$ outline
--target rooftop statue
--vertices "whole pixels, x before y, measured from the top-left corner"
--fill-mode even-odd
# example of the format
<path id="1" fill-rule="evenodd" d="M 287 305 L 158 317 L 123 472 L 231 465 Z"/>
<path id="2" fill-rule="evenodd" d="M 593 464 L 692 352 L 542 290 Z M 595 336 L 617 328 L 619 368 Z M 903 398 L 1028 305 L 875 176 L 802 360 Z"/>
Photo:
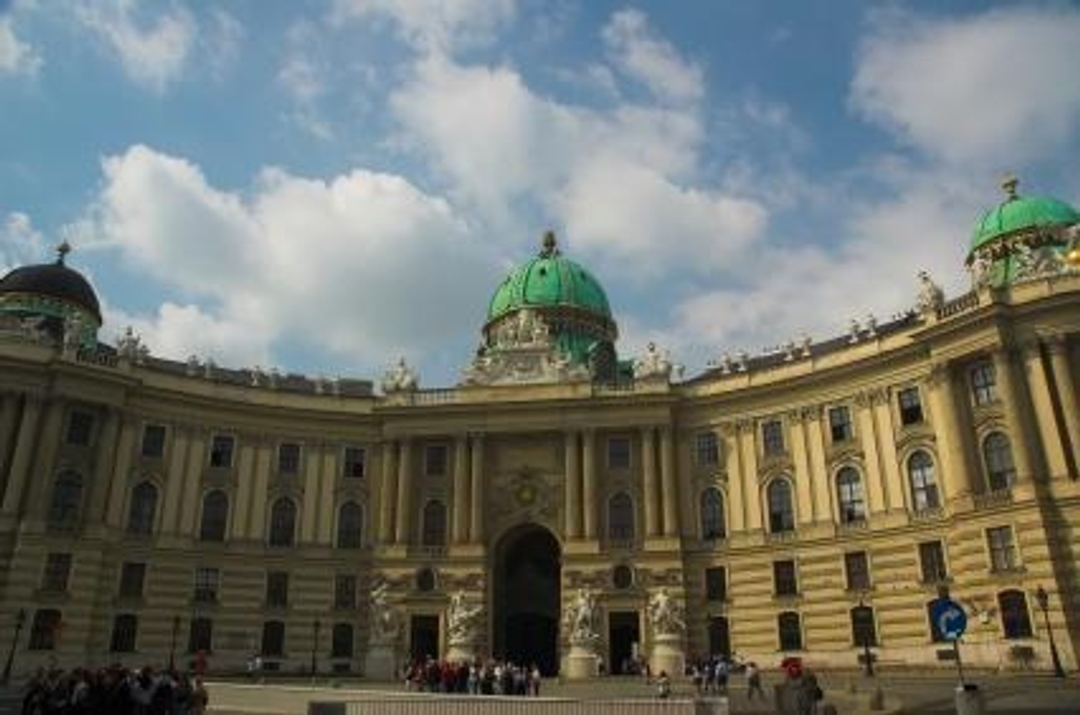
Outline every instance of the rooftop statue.
<path id="1" fill-rule="evenodd" d="M 670 379 L 673 373 L 677 376 L 682 371 L 679 367 L 674 365 L 670 357 L 669 351 L 658 348 L 654 342 L 649 342 L 643 355 L 634 361 L 634 377 L 638 379 L 661 378 Z"/>
<path id="2" fill-rule="evenodd" d="M 407 365 L 405 358 L 401 357 L 396 364 L 384 373 L 381 383 L 383 392 L 388 395 L 403 392 L 412 392 L 417 390 L 419 386 L 419 379 L 417 373 Z"/>
<path id="3" fill-rule="evenodd" d="M 944 303 L 944 293 L 941 287 L 933 281 L 930 275 L 927 271 L 923 270 L 918 273 L 918 279 L 920 283 L 920 288 L 916 303 L 916 308 L 920 313 L 925 314 L 935 311 L 941 308 Z"/>

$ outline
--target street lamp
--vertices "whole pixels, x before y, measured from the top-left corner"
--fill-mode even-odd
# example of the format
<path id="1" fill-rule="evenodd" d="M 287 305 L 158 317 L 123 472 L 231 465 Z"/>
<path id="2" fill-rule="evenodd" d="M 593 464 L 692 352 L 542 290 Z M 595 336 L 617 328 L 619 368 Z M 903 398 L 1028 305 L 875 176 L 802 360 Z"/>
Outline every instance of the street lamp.
<path id="1" fill-rule="evenodd" d="M 21 607 L 15 616 L 15 628 L 13 638 L 3 671 L 0 677 L 0 684 L 7 685 L 10 679 L 16 649 L 21 631 L 26 619 L 26 612 Z"/>
<path id="2" fill-rule="evenodd" d="M 168 669 L 173 671 L 175 664 L 175 654 L 177 637 L 180 624 L 180 618 L 178 615 L 174 615 L 172 621 L 171 638 L 169 662 Z"/>
<path id="3" fill-rule="evenodd" d="M 321 628 L 321 624 L 320 620 L 316 618 L 313 622 L 313 643 L 311 655 L 311 676 L 313 681 L 314 681 L 317 669 L 317 656 L 320 628 Z"/>
<path id="4" fill-rule="evenodd" d="M 1052 661 L 1054 670 L 1054 676 L 1061 678 L 1067 677 L 1062 666 L 1056 646 L 1048 615 L 1048 603 L 1049 595 L 1040 584 L 1037 588 L 1035 595 L 1037 603 L 1043 614 L 1048 636 Z"/>

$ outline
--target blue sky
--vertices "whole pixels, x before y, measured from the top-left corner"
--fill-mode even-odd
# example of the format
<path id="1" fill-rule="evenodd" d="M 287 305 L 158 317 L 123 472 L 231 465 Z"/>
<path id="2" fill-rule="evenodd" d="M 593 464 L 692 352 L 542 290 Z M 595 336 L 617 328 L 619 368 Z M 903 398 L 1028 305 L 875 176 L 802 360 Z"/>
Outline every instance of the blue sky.
<path id="1" fill-rule="evenodd" d="M 328 0 L 324 2 L 179 2 L 0 0 L 0 268 L 46 259 L 62 237 L 77 246 L 70 261 L 90 277 L 104 303 L 109 341 L 130 323 L 158 355 L 212 357 L 220 364 L 374 378 L 401 354 L 420 367 L 423 385 L 452 385 L 473 351 L 491 292 L 509 268 L 535 252 L 543 229 L 556 229 L 565 252 L 591 268 L 607 289 L 622 335 L 620 351 L 631 356 L 654 339 L 694 372 L 726 351 L 759 350 L 808 335 L 821 340 L 872 313 L 882 320 L 913 303 L 916 271 L 927 268 L 951 293 L 965 290 L 964 249 L 977 214 L 1000 199 L 999 178 L 1008 170 L 1021 176 L 1021 190 L 1080 202 L 1080 85 L 1075 76 L 1075 48 L 1080 46 L 1080 8 L 1076 3 L 650 2 L 639 3 L 520 0 Z"/>

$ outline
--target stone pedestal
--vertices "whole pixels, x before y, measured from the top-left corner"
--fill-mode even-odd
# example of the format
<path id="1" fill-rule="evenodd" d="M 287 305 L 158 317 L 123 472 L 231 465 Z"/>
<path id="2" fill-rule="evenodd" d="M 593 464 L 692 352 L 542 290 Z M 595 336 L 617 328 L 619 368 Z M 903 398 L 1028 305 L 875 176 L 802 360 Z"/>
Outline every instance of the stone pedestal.
<path id="1" fill-rule="evenodd" d="M 365 655 L 364 666 L 364 674 L 366 678 L 373 680 L 396 681 L 398 677 L 395 651 L 392 645 L 379 644 L 370 646 Z"/>
<path id="2" fill-rule="evenodd" d="M 581 645 L 572 645 L 566 661 L 567 665 L 566 679 L 571 680 L 583 680 L 598 677 L 598 662 L 595 654 L 592 649 Z"/>
<path id="3" fill-rule="evenodd" d="M 472 663 L 475 659 L 475 649 L 471 643 L 466 643 L 462 642 L 456 643 L 451 642 L 448 646 L 448 649 L 445 658 L 447 662 L 454 663 L 465 662 Z"/>
<path id="4" fill-rule="evenodd" d="M 685 670 L 685 655 L 683 649 L 681 636 L 674 634 L 662 634 L 656 636 L 653 643 L 650 660 L 650 668 L 653 678 L 657 677 L 662 671 L 672 678 L 683 677 Z"/>

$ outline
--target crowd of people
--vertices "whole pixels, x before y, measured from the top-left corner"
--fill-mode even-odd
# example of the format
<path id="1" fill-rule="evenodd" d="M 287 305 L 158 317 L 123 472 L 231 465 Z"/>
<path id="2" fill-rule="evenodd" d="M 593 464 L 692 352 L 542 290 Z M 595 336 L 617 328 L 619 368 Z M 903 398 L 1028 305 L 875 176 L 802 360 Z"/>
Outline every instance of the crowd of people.
<path id="1" fill-rule="evenodd" d="M 204 715 L 208 704 L 208 693 L 199 676 L 191 677 L 175 670 L 156 671 L 149 666 L 138 670 L 129 670 L 119 666 L 98 669 L 78 668 L 71 670 L 41 669 L 27 682 L 22 703 L 22 715 Z"/>
<path id="2" fill-rule="evenodd" d="M 697 695 L 718 695 L 727 696 L 729 692 L 729 683 L 732 677 L 741 673 L 745 676 L 748 698 L 752 701 L 757 694 L 764 700 L 765 695 L 761 685 L 761 673 L 755 662 L 739 663 L 720 656 L 715 656 L 709 659 L 695 662 L 688 665 L 687 672 L 693 684 Z"/>
<path id="3" fill-rule="evenodd" d="M 471 663 L 439 661 L 429 657 L 425 660 L 412 662 L 405 670 L 405 685 L 408 690 L 432 692 L 495 695 L 540 696 L 542 676 L 537 665 L 525 666 L 506 661 L 489 660 L 485 662 L 475 661 Z"/>

